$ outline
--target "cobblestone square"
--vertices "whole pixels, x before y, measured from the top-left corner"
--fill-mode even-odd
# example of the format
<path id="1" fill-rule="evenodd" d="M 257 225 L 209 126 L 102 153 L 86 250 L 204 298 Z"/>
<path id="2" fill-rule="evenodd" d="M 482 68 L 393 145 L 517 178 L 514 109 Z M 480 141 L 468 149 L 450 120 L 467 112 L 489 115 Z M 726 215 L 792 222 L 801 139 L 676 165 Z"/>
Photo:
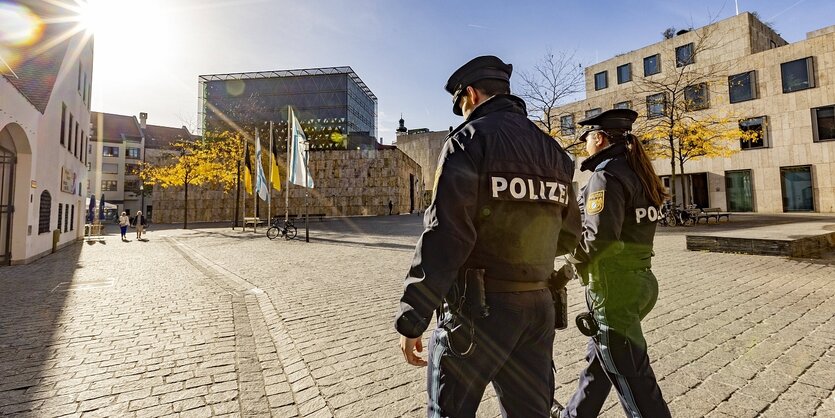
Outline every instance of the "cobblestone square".
<path id="1" fill-rule="evenodd" d="M 404 276 L 422 226 L 419 215 L 377 217 L 332 219 L 311 223 L 311 241 L 306 244 L 302 223 L 298 240 L 267 240 L 260 228 L 257 235 L 217 224 L 188 230 L 151 228 L 147 242 L 120 242 L 118 233 L 109 234 L 104 243 L 78 243 L 31 264 L 0 268 L 0 415 L 45 416 L 138 416 L 424 417 L 425 370 L 407 365 L 400 355 L 392 323 Z M 654 270 L 660 281 L 660 301 L 643 323 L 658 381 L 675 417 L 835 417 L 835 264 L 831 261 L 685 251 L 683 228 L 658 229 Z M 572 327 L 556 333 L 557 398 L 564 402 L 574 390 L 587 339 Z M 492 389 L 487 389 L 478 417 L 499 417 L 499 409 Z M 581 288 L 573 281 L 569 288 L 571 319 L 583 308 Z M 602 417 L 624 416 L 613 394 Z"/>

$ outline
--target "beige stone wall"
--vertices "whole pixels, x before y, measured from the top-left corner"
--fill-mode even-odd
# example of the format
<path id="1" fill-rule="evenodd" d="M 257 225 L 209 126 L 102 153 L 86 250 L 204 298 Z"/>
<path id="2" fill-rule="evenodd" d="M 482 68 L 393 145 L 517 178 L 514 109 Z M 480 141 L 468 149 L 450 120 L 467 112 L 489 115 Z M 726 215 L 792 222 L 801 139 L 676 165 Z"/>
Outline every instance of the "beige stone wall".
<path id="1" fill-rule="evenodd" d="M 731 170 L 751 169 L 753 178 L 754 211 L 776 213 L 783 212 L 780 167 L 811 165 L 812 169 L 815 212 L 835 213 L 835 141 L 815 142 L 812 127 L 812 108 L 835 105 L 835 33 L 827 31 L 811 32 L 808 39 L 787 45 L 770 48 L 751 54 L 752 50 L 762 49 L 772 31 L 746 13 L 716 23 L 716 34 L 727 41 L 720 49 L 696 57 L 696 65 L 714 66 L 723 70 L 710 84 L 710 108 L 696 113 L 730 115 L 737 119 L 767 116 L 767 148 L 742 150 L 730 157 L 696 160 L 685 163 L 686 173 L 708 173 L 710 206 L 726 209 L 725 172 Z M 626 62 L 632 62 L 633 80 L 643 76 L 643 58 L 660 52 L 662 57 L 662 72 L 674 68 L 675 48 L 690 41 L 684 37 L 698 35 L 696 31 L 590 66 L 586 73 L 588 98 L 554 110 L 553 117 L 573 113 L 576 122 L 583 118 L 586 110 L 595 108 L 610 109 L 618 102 L 631 99 L 633 107 L 643 118 L 646 113 L 646 93 L 636 93 L 636 81 L 617 86 L 615 68 Z M 782 93 L 781 63 L 812 56 L 814 60 L 815 88 L 788 93 Z M 756 71 L 758 99 L 733 104 L 729 102 L 727 76 L 752 70 Z M 609 71 L 609 89 L 593 92 L 593 75 L 604 69 Z M 659 175 L 670 175 L 669 160 L 654 162 Z M 587 180 L 589 173 L 580 173 L 575 177 L 582 184 Z"/>
<path id="2" fill-rule="evenodd" d="M 381 150 L 323 151 L 310 153 L 310 163 L 315 186 L 307 197 L 310 214 L 324 214 L 328 216 L 388 215 L 388 201 L 392 201 L 395 214 L 421 210 L 429 203 L 422 202 L 420 189 L 421 167 L 399 149 Z M 235 191 L 224 193 L 220 191 L 190 187 L 189 192 L 189 222 L 232 221 L 235 211 Z M 157 223 L 179 223 L 183 221 L 184 195 L 182 188 L 171 188 L 164 190 L 155 187 L 153 221 Z M 304 214 L 305 188 L 291 185 L 289 192 L 289 213 L 294 214 Z M 285 213 L 285 191 L 278 192 L 273 189 L 271 215 L 279 215 Z M 251 194 L 246 196 L 246 216 L 253 216 L 254 199 Z M 266 202 L 260 201 L 260 217 L 267 218 Z"/>
<path id="3" fill-rule="evenodd" d="M 397 136 L 396 146 L 405 153 L 422 167 L 423 176 L 422 180 L 423 186 L 426 191 L 431 191 L 434 186 L 434 177 L 440 153 L 449 131 L 436 131 L 426 133 L 402 135 Z"/>

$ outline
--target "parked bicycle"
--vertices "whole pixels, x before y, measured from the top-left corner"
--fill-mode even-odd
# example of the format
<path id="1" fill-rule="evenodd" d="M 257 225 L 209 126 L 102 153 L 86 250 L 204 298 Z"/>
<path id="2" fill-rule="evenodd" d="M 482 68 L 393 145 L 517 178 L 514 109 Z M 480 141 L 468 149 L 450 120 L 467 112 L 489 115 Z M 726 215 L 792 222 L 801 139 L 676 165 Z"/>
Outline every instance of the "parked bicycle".
<path id="1" fill-rule="evenodd" d="M 696 209 L 695 205 L 690 205 L 683 209 L 681 204 L 674 206 L 669 201 L 664 203 L 661 208 L 661 218 L 659 222 L 660 226 L 691 226 L 695 224 L 696 217 L 693 213 Z"/>
<path id="2" fill-rule="evenodd" d="M 271 225 L 266 234 L 269 239 L 272 240 L 282 235 L 287 241 L 295 238 L 297 234 L 297 230 L 292 221 L 288 220 L 284 220 L 280 217 L 273 217 Z"/>

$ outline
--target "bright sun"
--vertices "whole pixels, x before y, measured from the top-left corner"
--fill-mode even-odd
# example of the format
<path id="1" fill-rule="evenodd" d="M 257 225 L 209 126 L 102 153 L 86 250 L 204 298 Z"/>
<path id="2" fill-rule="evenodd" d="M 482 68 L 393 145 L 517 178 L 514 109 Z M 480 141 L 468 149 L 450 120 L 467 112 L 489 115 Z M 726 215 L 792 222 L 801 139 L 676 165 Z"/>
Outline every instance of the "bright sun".
<path id="1" fill-rule="evenodd" d="M 81 23 L 86 29 L 94 34 L 97 42 L 112 41 L 130 45 L 146 41 L 160 33 L 158 25 L 160 21 L 160 2 L 156 0 L 88 0 L 81 7 Z"/>

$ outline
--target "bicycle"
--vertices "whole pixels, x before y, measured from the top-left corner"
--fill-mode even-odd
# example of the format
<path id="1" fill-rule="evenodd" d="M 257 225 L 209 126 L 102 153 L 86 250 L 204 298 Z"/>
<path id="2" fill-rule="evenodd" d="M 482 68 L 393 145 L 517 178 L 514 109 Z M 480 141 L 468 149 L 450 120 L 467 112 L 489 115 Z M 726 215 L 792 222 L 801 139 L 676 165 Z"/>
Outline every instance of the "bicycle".
<path id="1" fill-rule="evenodd" d="M 660 225 L 665 226 L 691 226 L 695 224 L 696 217 L 690 211 L 696 207 L 692 205 L 686 209 L 680 209 L 681 204 L 674 206 L 669 202 L 665 202 L 661 208 L 661 216 L 659 222 Z"/>
<path id="2" fill-rule="evenodd" d="M 286 240 L 290 240 L 294 239 L 297 235 L 297 229 L 290 220 L 283 221 L 283 226 L 282 223 L 282 219 L 279 217 L 274 217 L 270 228 L 267 230 L 266 235 L 271 241 L 279 236 L 283 236 Z"/>

